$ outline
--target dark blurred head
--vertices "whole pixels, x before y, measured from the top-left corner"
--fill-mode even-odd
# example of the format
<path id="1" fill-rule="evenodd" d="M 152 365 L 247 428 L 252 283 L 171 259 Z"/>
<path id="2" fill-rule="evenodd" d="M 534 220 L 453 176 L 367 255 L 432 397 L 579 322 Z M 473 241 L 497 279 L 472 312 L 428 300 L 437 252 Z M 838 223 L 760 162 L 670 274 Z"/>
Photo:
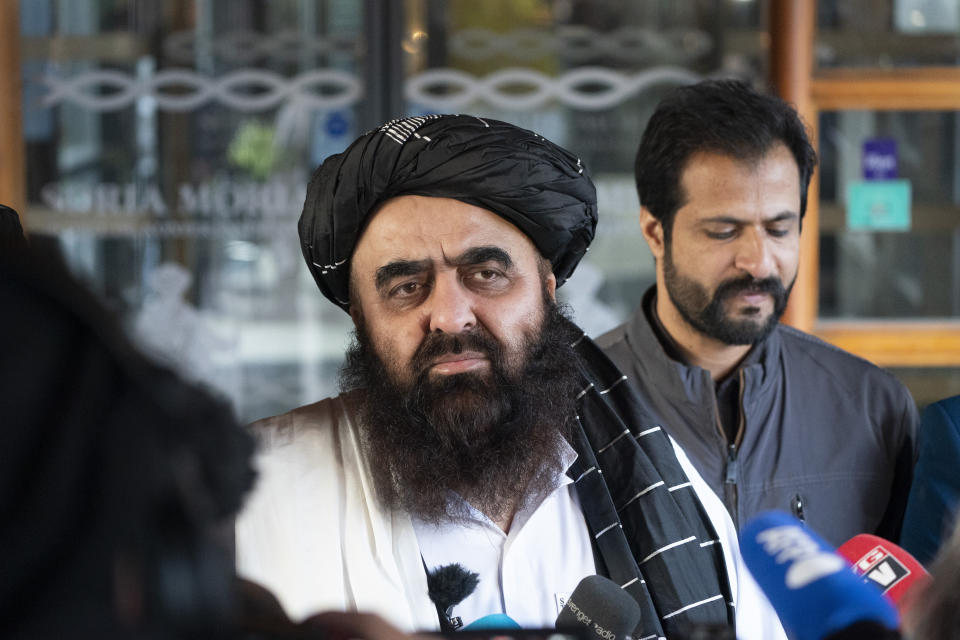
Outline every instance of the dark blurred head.
<path id="1" fill-rule="evenodd" d="M 910 631 L 910 637 L 914 640 L 960 640 L 960 521 L 958 521 L 951 536 L 939 551 L 931 567 L 932 580 L 921 593 L 916 594 L 916 598 L 904 623 L 904 629 Z"/>
<path id="2" fill-rule="evenodd" d="M 13 250 L 26 248 L 26 242 L 22 226 L 17 212 L 13 209 L 5 205 L 0 204 L 0 254 Z"/>
<path id="3" fill-rule="evenodd" d="M 676 89 L 663 99 L 650 119 L 642 137 L 635 161 L 635 175 L 639 200 L 663 224 L 665 239 L 669 242 L 673 216 L 685 201 L 681 178 L 689 158 L 698 151 L 727 155 L 741 162 L 752 162 L 764 156 L 779 142 L 787 147 L 796 162 L 799 173 L 801 190 L 800 216 L 805 213 L 808 186 L 816 163 L 816 157 L 805 128 L 794 108 L 777 97 L 759 93 L 741 80 L 711 80 Z"/>
<path id="4" fill-rule="evenodd" d="M 132 637 L 145 632 L 196 629 L 225 615 L 230 605 L 232 562 L 229 552 L 216 541 L 215 530 L 235 513 L 253 480 L 251 438 L 235 423 L 230 408 L 142 357 L 125 338 L 116 320 L 53 258 L 26 251 L 13 261 L 0 251 L 0 373 L 3 464 L 0 470 L 0 535 L 5 555 L 0 579 L 0 636 L 11 637 Z"/>

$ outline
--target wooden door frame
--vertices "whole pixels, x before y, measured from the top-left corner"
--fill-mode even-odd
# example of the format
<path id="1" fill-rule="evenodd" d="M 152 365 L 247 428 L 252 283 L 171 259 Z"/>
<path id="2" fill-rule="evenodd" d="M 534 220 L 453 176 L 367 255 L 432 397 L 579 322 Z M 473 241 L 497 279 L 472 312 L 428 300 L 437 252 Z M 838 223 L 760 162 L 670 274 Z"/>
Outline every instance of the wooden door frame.
<path id="1" fill-rule="evenodd" d="M 771 82 L 781 97 L 794 104 L 810 130 L 811 140 L 819 147 L 818 126 L 820 111 L 853 110 L 960 110 L 960 68 L 950 67 L 882 69 L 844 69 L 814 70 L 813 53 L 816 30 L 815 3 L 808 0 L 770 0 L 769 33 Z M 960 320 L 822 320 L 818 318 L 819 274 L 819 174 L 818 170 L 811 181 L 801 240 L 800 268 L 784 321 L 880 365 L 894 367 L 960 367 Z"/>
<path id="2" fill-rule="evenodd" d="M 25 155 L 22 121 L 22 77 L 20 52 L 19 0 L 0 0 L 0 203 L 10 206 L 18 211 L 25 228 L 26 190 Z"/>

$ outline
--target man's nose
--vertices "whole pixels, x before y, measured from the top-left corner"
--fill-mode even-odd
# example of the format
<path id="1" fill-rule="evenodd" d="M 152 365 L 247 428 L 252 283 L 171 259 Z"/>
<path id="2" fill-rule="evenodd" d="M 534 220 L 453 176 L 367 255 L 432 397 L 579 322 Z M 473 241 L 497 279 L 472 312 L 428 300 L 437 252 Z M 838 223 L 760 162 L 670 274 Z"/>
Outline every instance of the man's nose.
<path id="1" fill-rule="evenodd" d="M 429 319 L 429 332 L 437 331 L 454 334 L 470 330 L 475 327 L 477 322 L 473 307 L 473 297 L 457 276 L 451 275 L 437 278 L 430 296 Z"/>
<path id="2" fill-rule="evenodd" d="M 737 248 L 737 253 L 734 266 L 750 275 L 755 279 L 763 279 L 775 274 L 775 262 L 773 252 L 768 240 L 762 231 L 752 230 L 744 234 Z"/>

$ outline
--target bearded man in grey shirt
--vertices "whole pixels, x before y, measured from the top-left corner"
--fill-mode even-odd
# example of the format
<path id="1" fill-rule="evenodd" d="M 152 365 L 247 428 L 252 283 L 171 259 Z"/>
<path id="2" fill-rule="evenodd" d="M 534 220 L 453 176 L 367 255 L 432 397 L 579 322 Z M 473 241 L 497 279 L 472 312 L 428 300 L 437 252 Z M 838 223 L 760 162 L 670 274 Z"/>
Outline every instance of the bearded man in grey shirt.
<path id="1" fill-rule="evenodd" d="M 595 340 L 649 402 L 649 410 L 682 446 L 702 475 L 724 502 L 738 527 L 760 510 L 775 509 L 793 512 L 836 546 L 863 531 L 897 540 L 915 458 L 916 407 L 905 387 L 886 371 L 811 336 L 779 323 L 798 270 L 801 223 L 816 156 L 796 111 L 778 98 L 764 95 L 737 81 L 708 81 L 676 90 L 660 103 L 642 138 L 635 163 L 642 232 L 656 260 L 656 282 L 628 322 Z"/>

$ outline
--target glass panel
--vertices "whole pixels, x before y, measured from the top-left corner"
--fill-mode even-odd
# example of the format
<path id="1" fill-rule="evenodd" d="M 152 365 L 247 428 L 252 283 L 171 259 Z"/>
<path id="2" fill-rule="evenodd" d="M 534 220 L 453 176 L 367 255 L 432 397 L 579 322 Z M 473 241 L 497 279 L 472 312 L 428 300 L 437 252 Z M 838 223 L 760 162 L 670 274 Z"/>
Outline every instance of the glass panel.
<path id="1" fill-rule="evenodd" d="M 921 66 L 954 66 L 960 56 L 960 4 L 954 0 L 819 0 L 817 7 L 817 27 L 815 39 L 815 61 L 820 68 L 839 67 L 898 67 Z"/>
<path id="2" fill-rule="evenodd" d="M 338 151 L 358 132 L 356 113 L 363 73 L 362 2 L 199 0 L 175 4 L 86 0 L 30 1 L 21 2 L 30 232 L 55 236 L 69 264 L 127 319 L 132 334 L 183 373 L 230 397 L 244 421 L 278 412 L 336 392 L 336 370 L 347 335 L 349 317 L 321 300 L 299 256 L 296 225 L 310 168 L 330 153 Z"/>
<path id="3" fill-rule="evenodd" d="M 848 111 L 820 114 L 821 185 L 820 190 L 820 316 L 827 318 L 937 318 L 960 317 L 960 165 L 957 154 L 957 114 L 953 112 L 888 112 Z M 901 211 L 895 195 L 903 188 L 909 189 L 908 212 Z"/>
<path id="4" fill-rule="evenodd" d="M 764 33 L 766 1 L 703 2 L 696 0 L 662 0 L 646 2 L 600 3 L 589 0 L 542 2 L 451 0 L 444 2 L 413 2 L 404 38 L 407 57 L 406 106 L 409 113 L 458 112 L 500 119 L 532 129 L 580 155 L 597 183 L 600 215 L 597 237 L 586 259 L 559 293 L 573 307 L 577 320 L 590 335 L 615 327 L 637 305 L 645 289 L 654 281 L 653 262 L 636 222 L 639 209 L 632 170 L 640 136 L 657 102 L 669 89 L 712 75 L 737 75 L 752 81 L 765 76 Z"/>
<path id="5" fill-rule="evenodd" d="M 631 165 L 640 134 L 658 97 L 672 86 L 717 73 L 763 78 L 765 1 L 660 0 L 640 3 L 597 3 L 584 0 L 415 0 L 386 4 L 383 14 L 364 15 L 365 3 L 352 0 L 182 0 L 176 3 L 127 0 L 25 0 L 20 3 L 29 207 L 25 216 L 34 240 L 52 239 L 70 265 L 120 314 L 138 339 L 185 374 L 230 397 L 243 421 L 275 413 L 336 393 L 336 374 L 350 330 L 349 317 L 320 296 L 301 260 L 295 231 L 309 173 L 327 156 L 340 151 L 361 132 L 401 113 L 460 112 L 496 117 L 531 128 L 581 154 L 598 182 L 602 222 L 594 249 L 574 280 L 561 290 L 591 334 L 603 331 L 624 319 L 653 277 L 653 265 L 639 231 Z"/>

